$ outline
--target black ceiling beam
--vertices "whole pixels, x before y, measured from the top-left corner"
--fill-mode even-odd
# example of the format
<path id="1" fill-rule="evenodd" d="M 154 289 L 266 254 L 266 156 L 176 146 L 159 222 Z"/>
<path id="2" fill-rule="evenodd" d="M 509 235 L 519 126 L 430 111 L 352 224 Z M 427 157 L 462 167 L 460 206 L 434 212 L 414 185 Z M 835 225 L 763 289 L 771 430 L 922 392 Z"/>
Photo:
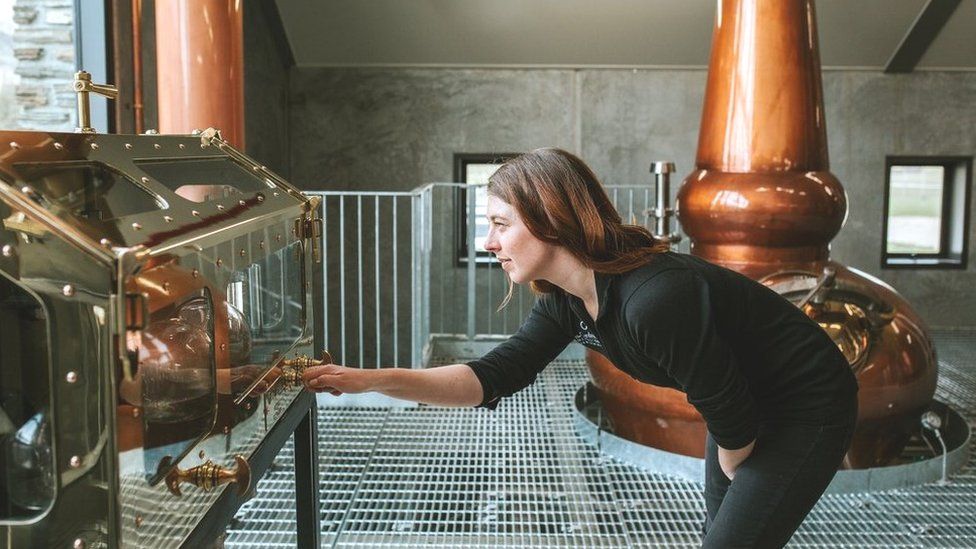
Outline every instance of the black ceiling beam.
<path id="1" fill-rule="evenodd" d="M 928 0 L 897 48 L 885 67 L 885 73 L 911 73 L 940 32 L 956 8 L 962 0 Z"/>

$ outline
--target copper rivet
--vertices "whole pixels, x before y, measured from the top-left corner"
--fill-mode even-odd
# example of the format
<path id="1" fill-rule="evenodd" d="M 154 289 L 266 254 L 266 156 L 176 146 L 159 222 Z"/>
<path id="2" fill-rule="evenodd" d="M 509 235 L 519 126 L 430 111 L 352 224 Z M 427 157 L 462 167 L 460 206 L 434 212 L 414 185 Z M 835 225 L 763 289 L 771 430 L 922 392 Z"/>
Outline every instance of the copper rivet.
<path id="1" fill-rule="evenodd" d="M 264 249 L 265 244 L 263 240 L 259 242 L 259 247 L 260 249 Z"/>
<path id="2" fill-rule="evenodd" d="M 96 150 L 99 149 L 99 145 L 96 143 L 92 143 L 91 142 L 90 147 L 92 150 Z"/>
<path id="3" fill-rule="evenodd" d="M 246 250 L 242 249 L 240 251 L 240 256 L 243 257 L 246 255 Z"/>
<path id="4" fill-rule="evenodd" d="M 82 462 L 81 458 L 80 457 L 76 455 L 77 456 L 72 456 L 69 461 L 69 465 L 73 468 L 77 468 L 81 466 Z"/>
<path id="5" fill-rule="evenodd" d="M 135 519 L 135 525 L 137 528 L 141 527 L 141 526 L 143 522 L 143 517 L 141 516 L 136 516 Z"/>
<path id="6" fill-rule="evenodd" d="M 226 350 L 226 346 L 227 347 L 226 343 L 221 343 L 220 345 L 220 349 L 222 350 Z"/>
<path id="7" fill-rule="evenodd" d="M 277 234 L 276 237 L 276 241 L 280 242 L 282 238 L 280 234 Z"/>
<path id="8" fill-rule="evenodd" d="M 15 150 L 20 149 L 20 144 L 16 142 L 10 142 L 10 147 Z"/>
<path id="9" fill-rule="evenodd" d="M 171 216 L 167 215 L 164 216 L 164 221 L 168 223 L 172 222 L 173 220 L 173 218 Z"/>
<path id="10" fill-rule="evenodd" d="M 14 250 L 12 246 L 8 244 L 5 244 L 2 249 L 2 253 L 4 257 L 12 257 L 14 254 Z"/>
<path id="11" fill-rule="evenodd" d="M 197 278 L 199 276 L 199 272 L 197 269 L 193 269 L 191 274 L 193 278 Z"/>
<path id="12" fill-rule="evenodd" d="M 72 285 L 68 284 L 63 286 L 62 290 L 62 294 L 67 297 L 71 297 L 75 295 L 75 289 Z"/>
<path id="13" fill-rule="evenodd" d="M 126 150 L 130 150 L 132 149 L 132 145 L 130 143 L 126 143 L 125 142 L 124 147 Z"/>
<path id="14" fill-rule="evenodd" d="M 69 371 L 66 375 L 65 379 L 69 383 L 74 383 L 77 381 L 78 377 L 77 373 L 74 371 Z"/>
<path id="15" fill-rule="evenodd" d="M 73 549 L 83 549 L 87 546 L 84 540 L 80 538 L 78 538 L 74 540 L 73 545 Z"/>
<path id="16" fill-rule="evenodd" d="M 198 217 L 200 216 L 200 212 L 196 210 L 192 210 L 191 214 L 196 217 Z"/>
<path id="17" fill-rule="evenodd" d="M 222 259 L 218 258 L 215 263 L 216 265 L 216 266 L 220 267 L 221 266 L 223 262 Z"/>
<path id="18" fill-rule="evenodd" d="M 142 225 L 138 223 L 134 223 L 133 222 L 132 227 L 134 230 L 140 230 L 142 229 Z"/>
<path id="19" fill-rule="evenodd" d="M 136 418 L 140 417 L 141 413 L 141 409 L 138 407 L 134 407 L 132 413 L 132 417 Z"/>
<path id="20" fill-rule="evenodd" d="M 59 150 L 63 150 L 64 147 L 63 146 L 60 142 L 55 142 L 53 146 L 54 146 L 55 149 Z"/>
<path id="21" fill-rule="evenodd" d="M 166 292 L 168 292 L 170 288 L 171 284 L 171 283 L 167 281 L 163 283 L 163 290 Z"/>
<path id="22" fill-rule="evenodd" d="M 155 143 L 154 146 L 155 149 L 159 150 L 161 147 L 162 146 L 158 143 Z"/>

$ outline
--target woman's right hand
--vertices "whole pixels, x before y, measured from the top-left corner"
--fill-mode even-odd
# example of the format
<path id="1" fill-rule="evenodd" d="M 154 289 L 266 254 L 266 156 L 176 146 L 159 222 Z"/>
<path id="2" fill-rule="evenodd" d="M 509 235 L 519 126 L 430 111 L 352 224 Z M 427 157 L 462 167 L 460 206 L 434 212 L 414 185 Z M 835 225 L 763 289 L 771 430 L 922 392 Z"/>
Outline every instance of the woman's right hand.
<path id="1" fill-rule="evenodd" d="M 314 392 L 328 392 L 336 396 L 346 393 L 359 393 L 373 390 L 370 381 L 370 376 L 375 370 L 366 370 L 346 367 L 335 364 L 308 367 L 303 373 L 303 380 L 305 387 Z"/>

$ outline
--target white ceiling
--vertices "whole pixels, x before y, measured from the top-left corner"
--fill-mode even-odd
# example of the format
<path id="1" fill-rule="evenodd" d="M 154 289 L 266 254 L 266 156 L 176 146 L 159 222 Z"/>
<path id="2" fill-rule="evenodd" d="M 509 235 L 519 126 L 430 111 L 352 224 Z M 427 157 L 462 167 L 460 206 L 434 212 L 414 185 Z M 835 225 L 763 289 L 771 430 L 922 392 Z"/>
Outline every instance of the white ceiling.
<path id="1" fill-rule="evenodd" d="M 707 67 L 716 0 L 276 0 L 298 66 L 550 66 L 583 67 L 623 66 L 628 67 Z M 828 68 L 883 68 L 928 0 L 818 0 L 817 6 L 822 65 Z M 916 69 L 976 69 L 976 0 L 963 0 Z"/>

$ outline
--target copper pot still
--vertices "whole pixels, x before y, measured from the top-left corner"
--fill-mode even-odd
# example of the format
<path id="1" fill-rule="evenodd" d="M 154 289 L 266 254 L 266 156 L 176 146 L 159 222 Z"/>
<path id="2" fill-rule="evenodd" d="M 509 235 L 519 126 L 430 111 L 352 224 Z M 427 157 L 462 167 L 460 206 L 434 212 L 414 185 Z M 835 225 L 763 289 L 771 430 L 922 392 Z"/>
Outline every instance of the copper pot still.
<path id="1" fill-rule="evenodd" d="M 695 170 L 686 177 L 678 194 L 679 219 L 691 242 L 691 253 L 759 280 L 794 302 L 825 329 L 848 359 L 860 385 L 858 425 L 843 467 L 865 468 L 895 463 L 934 395 L 937 373 L 935 350 L 924 323 L 903 297 L 882 281 L 829 259 L 829 242 L 841 229 L 847 214 L 846 191 L 829 169 L 815 13 L 813 0 L 719 0 L 716 17 Z M 587 364 L 616 434 L 639 443 L 691 456 L 704 457 L 704 422 L 681 392 L 640 383 L 619 372 L 604 356 L 588 351 Z"/>

